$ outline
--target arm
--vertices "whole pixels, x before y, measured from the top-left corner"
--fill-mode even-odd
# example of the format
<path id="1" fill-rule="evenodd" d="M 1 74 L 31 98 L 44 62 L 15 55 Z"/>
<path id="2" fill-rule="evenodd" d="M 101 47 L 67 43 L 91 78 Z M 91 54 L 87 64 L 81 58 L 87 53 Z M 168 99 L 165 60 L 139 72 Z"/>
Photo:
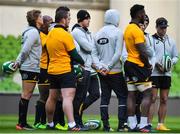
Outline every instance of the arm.
<path id="1" fill-rule="evenodd" d="M 100 62 L 98 57 L 98 53 L 97 48 L 95 43 L 96 43 L 94 38 L 94 42 L 92 48 L 92 53 L 91 53 L 94 67 L 98 70 L 99 70 L 103 67 L 102 66 Z"/>
<path id="2" fill-rule="evenodd" d="M 23 42 L 23 46 L 16 60 L 16 61 L 19 65 L 20 66 L 27 58 L 30 52 L 32 47 L 37 40 L 38 40 L 39 36 L 39 34 L 37 30 L 35 29 L 34 29 L 27 31 L 27 33 L 23 36 L 22 40 Z"/>
<path id="3" fill-rule="evenodd" d="M 174 66 L 177 62 L 179 58 L 178 54 L 178 50 L 176 45 L 174 41 L 171 42 L 173 42 L 172 51 L 172 63 Z"/>
<path id="4" fill-rule="evenodd" d="M 74 40 L 74 43 L 76 47 L 77 52 L 79 53 L 80 51 L 80 47 L 78 43 Z"/>
<path id="5" fill-rule="evenodd" d="M 155 55 L 154 54 L 153 44 L 151 40 L 152 40 L 150 35 L 148 34 L 144 37 L 146 37 L 146 44 L 147 54 L 149 58 L 151 58 Z"/>
<path id="6" fill-rule="evenodd" d="M 76 41 L 79 45 L 81 49 L 85 51 L 86 53 L 90 54 L 92 50 L 92 44 L 89 42 L 87 40 L 84 36 L 85 35 L 81 32 L 83 31 L 77 30 L 79 31 L 75 30 L 72 32 L 72 34 L 73 36 Z"/>
<path id="7" fill-rule="evenodd" d="M 73 61 L 77 62 L 82 65 L 84 65 L 84 61 L 80 55 L 78 54 L 76 49 L 74 48 L 73 50 L 69 51 L 68 52 L 68 53 L 70 56 L 72 60 Z"/>
<path id="8" fill-rule="evenodd" d="M 125 42 L 123 44 L 123 48 L 121 56 L 122 61 L 124 64 L 127 59 L 128 55 L 128 54 L 126 49 Z"/>
<path id="9" fill-rule="evenodd" d="M 148 58 L 148 54 L 146 46 L 142 43 L 140 44 L 136 44 L 136 47 L 139 52 L 140 56 L 140 59 L 144 64 L 147 68 L 151 68 L 152 67 L 149 62 Z"/>
<path id="10" fill-rule="evenodd" d="M 80 63 L 78 64 L 84 65 L 84 60 L 82 58 L 77 52 L 74 42 L 74 40 L 71 34 L 67 33 L 67 34 L 64 38 L 64 44 L 67 51 L 71 58 L 72 62 L 74 61 Z"/>
<path id="11" fill-rule="evenodd" d="M 115 63 L 117 63 L 120 59 L 121 54 L 123 45 L 123 34 L 120 30 L 118 33 L 118 36 L 116 40 L 116 44 L 114 45 L 116 45 L 115 50 L 115 52 L 111 60 L 108 64 L 108 68 L 111 70 Z"/>
<path id="12" fill-rule="evenodd" d="M 146 47 L 148 45 L 145 45 L 145 38 L 144 34 L 140 28 L 139 30 L 138 26 L 132 33 L 134 40 L 135 46 L 137 50 L 139 53 L 140 60 L 144 63 L 144 66 L 148 68 L 152 68 L 152 67 L 149 62 L 148 57 L 149 55 L 147 54 L 149 54 Z"/>

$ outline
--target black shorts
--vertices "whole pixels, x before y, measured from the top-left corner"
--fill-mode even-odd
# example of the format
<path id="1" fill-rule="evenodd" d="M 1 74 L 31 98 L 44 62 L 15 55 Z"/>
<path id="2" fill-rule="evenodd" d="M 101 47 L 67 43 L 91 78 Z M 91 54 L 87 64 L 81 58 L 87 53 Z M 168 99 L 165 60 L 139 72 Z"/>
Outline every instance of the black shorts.
<path id="1" fill-rule="evenodd" d="M 171 77 L 169 76 L 152 76 L 150 79 L 152 82 L 154 88 L 165 89 L 170 89 L 171 85 Z"/>
<path id="2" fill-rule="evenodd" d="M 32 82 L 38 82 L 39 77 L 39 73 L 35 72 L 26 71 L 22 70 L 20 70 L 20 73 L 23 81 Z"/>
<path id="3" fill-rule="evenodd" d="M 76 78 L 74 72 L 70 72 L 66 73 L 57 75 L 53 75 L 49 74 L 48 76 L 50 83 L 50 88 L 53 89 L 69 88 L 75 88 L 76 86 Z"/>
<path id="4" fill-rule="evenodd" d="M 48 78 L 47 69 L 45 69 L 41 68 L 40 71 L 38 84 L 41 85 L 50 85 L 49 79 Z"/>
<path id="5" fill-rule="evenodd" d="M 132 63 L 133 62 L 126 61 L 124 65 L 124 69 L 126 78 L 126 81 L 129 83 L 134 83 L 147 82 L 149 79 L 151 75 L 151 70 L 144 67 L 141 67 L 136 64 Z"/>

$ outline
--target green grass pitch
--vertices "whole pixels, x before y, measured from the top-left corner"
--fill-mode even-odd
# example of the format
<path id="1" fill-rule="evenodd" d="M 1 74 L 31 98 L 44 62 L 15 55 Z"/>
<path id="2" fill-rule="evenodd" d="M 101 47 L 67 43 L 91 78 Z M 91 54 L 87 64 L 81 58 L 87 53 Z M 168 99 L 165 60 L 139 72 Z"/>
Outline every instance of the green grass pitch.
<path id="1" fill-rule="evenodd" d="M 15 126 L 17 122 L 17 115 L 0 115 L 0 133 L 34 133 L 32 134 L 39 133 L 44 133 L 42 134 L 49 133 L 71 133 L 67 131 L 49 130 L 41 130 L 25 131 L 26 130 L 21 131 L 17 131 L 15 128 Z M 171 130 L 172 131 L 160 132 L 154 132 L 157 133 L 180 133 L 180 117 L 171 117 L 167 116 L 166 120 L 166 124 Z M 118 122 L 117 121 L 117 116 L 112 116 L 110 117 L 110 121 L 111 127 L 115 130 L 116 130 Z M 85 115 L 84 117 L 84 121 L 88 120 L 89 119 L 96 119 L 100 120 L 100 116 L 94 115 Z M 78 132 L 82 134 L 85 133 L 94 133 L 96 134 L 101 133 L 105 133 L 102 131 L 102 127 L 98 130 L 94 131 Z M 28 123 L 32 125 L 34 120 L 34 116 L 33 115 L 29 115 L 31 116 L 28 116 Z M 154 128 L 157 124 L 157 118 L 154 118 L 154 123 L 153 121 Z M 117 132 L 110 132 L 113 133 L 119 133 Z"/>

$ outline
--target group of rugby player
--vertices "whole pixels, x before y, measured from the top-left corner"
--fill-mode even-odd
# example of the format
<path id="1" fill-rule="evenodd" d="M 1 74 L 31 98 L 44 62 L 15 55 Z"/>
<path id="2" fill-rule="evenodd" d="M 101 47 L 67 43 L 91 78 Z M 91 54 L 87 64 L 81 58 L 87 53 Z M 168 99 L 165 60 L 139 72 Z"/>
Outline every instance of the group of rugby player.
<path id="1" fill-rule="evenodd" d="M 19 68 L 22 79 L 22 92 L 19 104 L 19 119 L 15 129 L 21 130 L 44 129 L 51 129 L 78 131 L 85 131 L 89 129 L 87 126 L 84 126 L 82 118 L 84 109 L 85 110 L 100 97 L 101 99 L 100 110 L 101 118 L 103 125 L 103 130 L 109 132 L 114 131 L 111 127 L 109 121 L 108 107 L 110 100 L 112 90 L 116 94 L 118 101 L 118 122 L 117 131 L 144 132 L 151 132 L 152 128 L 152 121 L 158 90 L 160 88 L 160 104 L 158 114 L 158 121 L 157 130 L 170 130 L 164 126 L 166 112 L 168 95 L 171 84 L 171 71 L 172 67 L 167 68 L 162 62 L 167 59 L 163 57 L 167 55 L 171 58 L 167 63 L 173 66 L 178 60 L 178 54 L 175 42 L 166 34 L 168 22 L 165 18 L 161 17 L 156 20 L 156 28 L 157 32 L 152 36 L 144 31 L 149 23 L 149 18 L 146 14 L 143 5 L 134 4 L 130 10 L 131 20 L 123 33 L 119 27 L 120 17 L 119 12 L 114 9 L 110 9 L 105 12 L 104 19 L 104 25 L 96 34 L 92 34 L 88 29 L 91 17 L 87 10 L 79 10 L 77 14 L 77 23 L 73 26 L 72 30 L 69 30 L 70 16 L 70 8 L 62 6 L 56 9 L 54 22 L 50 16 L 42 16 L 40 10 L 32 10 L 27 12 L 27 21 L 29 25 L 22 34 L 22 48 L 14 64 L 14 68 Z M 39 99 L 36 104 L 35 122 L 32 128 L 27 122 L 27 118 L 28 104 L 34 89 L 38 82 L 39 95 Z M 67 124 L 64 118 L 64 114 L 67 119 Z"/>

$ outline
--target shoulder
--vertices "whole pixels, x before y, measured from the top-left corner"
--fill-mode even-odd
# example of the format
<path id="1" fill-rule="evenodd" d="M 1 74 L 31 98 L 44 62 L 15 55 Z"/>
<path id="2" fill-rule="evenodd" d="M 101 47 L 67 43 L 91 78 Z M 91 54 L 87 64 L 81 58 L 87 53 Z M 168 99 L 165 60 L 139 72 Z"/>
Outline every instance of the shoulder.
<path id="1" fill-rule="evenodd" d="M 30 27 L 28 32 L 31 33 L 40 35 L 39 34 L 39 30 L 38 29 L 34 27 Z"/>
<path id="2" fill-rule="evenodd" d="M 40 37 L 43 38 L 47 37 L 47 35 L 42 32 L 40 32 Z"/>
<path id="3" fill-rule="evenodd" d="M 75 28 L 74 29 L 72 32 L 73 35 L 84 35 L 86 33 L 78 27 L 77 27 Z"/>
<path id="4" fill-rule="evenodd" d="M 175 44 L 175 40 L 171 37 L 167 35 L 167 40 L 171 43 Z"/>
<path id="5" fill-rule="evenodd" d="M 119 28 L 117 28 L 116 31 L 118 35 L 119 36 L 123 36 L 123 33 L 121 29 Z"/>

